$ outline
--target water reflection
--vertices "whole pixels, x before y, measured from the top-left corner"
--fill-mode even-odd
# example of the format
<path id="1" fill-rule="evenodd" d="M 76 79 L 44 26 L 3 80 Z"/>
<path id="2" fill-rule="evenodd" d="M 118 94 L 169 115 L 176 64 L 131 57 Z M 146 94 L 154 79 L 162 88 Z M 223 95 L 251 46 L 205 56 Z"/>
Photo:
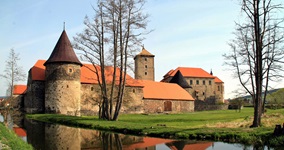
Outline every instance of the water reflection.
<path id="1" fill-rule="evenodd" d="M 217 150 L 221 149 L 240 150 L 260 150 L 269 149 L 266 147 L 261 147 L 245 146 L 241 144 L 231 144 L 220 142 L 209 142 L 185 141 L 180 141 L 169 139 L 165 139 L 146 137 L 142 137 L 119 134 L 116 134 L 108 132 L 102 132 L 95 130 L 86 129 L 69 127 L 60 125 L 49 124 L 26 119 L 23 118 L 23 115 L 19 114 L 16 112 L 1 112 L 0 119 L 6 126 L 15 131 L 16 134 L 24 140 L 31 144 L 37 150 L 55 150 L 60 149 L 67 150 L 81 150 L 79 149 L 88 150 L 155 150 Z"/>
<path id="2" fill-rule="evenodd" d="M 145 137 L 132 136 L 120 134 L 116 134 L 107 132 L 102 132 L 94 130 L 75 128 L 59 125 L 48 124 L 34 121 L 26 119 L 24 123 L 27 131 L 27 141 L 33 145 L 35 149 L 50 150 L 60 149 L 64 149 L 75 150 L 81 149 L 104 150 L 156 150 L 160 149 L 161 145 L 165 146 L 169 149 L 182 150 L 187 143 L 166 139 L 155 138 Z M 211 146 L 213 142 L 208 142 L 207 146 Z"/>

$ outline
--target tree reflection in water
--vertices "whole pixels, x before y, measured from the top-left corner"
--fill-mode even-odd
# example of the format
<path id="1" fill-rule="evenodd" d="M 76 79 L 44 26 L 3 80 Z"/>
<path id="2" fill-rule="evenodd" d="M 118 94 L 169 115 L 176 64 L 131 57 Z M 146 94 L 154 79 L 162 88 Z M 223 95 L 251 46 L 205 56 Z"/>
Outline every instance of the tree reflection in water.
<path id="1" fill-rule="evenodd" d="M 103 132 L 102 131 L 100 135 L 102 142 L 101 141 L 103 150 L 122 150 L 123 148 L 121 139 L 119 135 L 117 134 Z"/>

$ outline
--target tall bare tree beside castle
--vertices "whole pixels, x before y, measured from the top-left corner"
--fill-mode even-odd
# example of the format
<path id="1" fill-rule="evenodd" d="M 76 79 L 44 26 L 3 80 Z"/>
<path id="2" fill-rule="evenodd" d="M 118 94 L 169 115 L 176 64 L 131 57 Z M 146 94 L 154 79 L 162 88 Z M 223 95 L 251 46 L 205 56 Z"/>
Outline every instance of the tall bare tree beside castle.
<path id="1" fill-rule="evenodd" d="M 86 26 L 85 30 L 77 35 L 74 39 L 75 44 L 74 45 L 75 48 L 82 51 L 83 60 L 90 62 L 94 65 L 95 70 L 92 71 L 96 74 L 101 91 L 101 96 L 99 116 L 101 119 L 112 120 L 117 120 L 122 103 L 124 95 L 126 79 L 126 74 L 129 63 L 128 60 L 137 47 L 143 39 L 142 36 L 145 32 L 148 15 L 143 13 L 144 0 L 98 0 L 96 7 L 93 7 L 95 14 L 94 18 L 90 19 L 86 16 L 84 23 Z M 112 82 L 108 84 L 105 74 L 106 66 L 111 66 L 114 68 Z"/>
<path id="2" fill-rule="evenodd" d="M 5 69 L 2 75 L 1 73 L 0 76 L 6 79 L 8 83 L 7 95 L 10 96 L 12 96 L 13 92 L 13 87 L 16 82 L 23 81 L 26 79 L 26 75 L 22 67 L 23 66 L 19 66 L 18 62 L 20 59 L 19 54 L 15 53 L 14 49 L 11 49 L 7 60 L 6 59 Z"/>
<path id="3" fill-rule="evenodd" d="M 261 124 L 261 116 L 264 111 L 265 102 L 267 90 L 268 90 L 270 81 L 277 81 L 281 77 L 282 77 L 280 72 L 283 71 L 283 67 L 284 49 L 283 45 L 284 39 L 283 25 L 283 16 L 279 16 L 283 7 L 281 4 L 273 4 L 272 0 L 241 0 L 242 12 L 244 13 L 246 18 L 244 23 L 236 23 L 235 39 L 232 40 L 229 44 L 231 48 L 231 52 L 223 56 L 226 60 L 225 64 L 231 66 L 240 83 L 247 93 L 251 95 L 254 105 L 254 119 L 251 127 L 259 127 Z M 261 96 L 264 92 L 264 97 Z"/>

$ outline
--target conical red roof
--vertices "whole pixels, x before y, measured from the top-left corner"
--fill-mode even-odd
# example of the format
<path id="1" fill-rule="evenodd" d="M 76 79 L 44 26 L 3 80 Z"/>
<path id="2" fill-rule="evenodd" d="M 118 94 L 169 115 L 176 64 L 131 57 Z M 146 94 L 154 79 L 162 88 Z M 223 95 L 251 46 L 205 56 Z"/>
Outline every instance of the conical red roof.
<path id="1" fill-rule="evenodd" d="M 80 62 L 75 53 L 69 40 L 65 30 L 64 29 L 54 49 L 49 58 L 44 64 L 46 66 L 47 64 L 54 63 L 73 63 L 78 64 L 82 66 L 81 62 Z"/>

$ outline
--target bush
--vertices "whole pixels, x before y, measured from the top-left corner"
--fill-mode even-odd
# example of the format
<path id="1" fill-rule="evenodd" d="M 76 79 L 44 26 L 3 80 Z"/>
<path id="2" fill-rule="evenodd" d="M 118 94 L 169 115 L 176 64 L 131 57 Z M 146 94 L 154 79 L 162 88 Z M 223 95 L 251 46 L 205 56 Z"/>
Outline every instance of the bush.
<path id="1" fill-rule="evenodd" d="M 283 146 L 284 144 L 284 136 L 276 136 L 274 137 L 273 137 L 269 139 L 269 143 L 268 144 L 273 147 Z"/>

